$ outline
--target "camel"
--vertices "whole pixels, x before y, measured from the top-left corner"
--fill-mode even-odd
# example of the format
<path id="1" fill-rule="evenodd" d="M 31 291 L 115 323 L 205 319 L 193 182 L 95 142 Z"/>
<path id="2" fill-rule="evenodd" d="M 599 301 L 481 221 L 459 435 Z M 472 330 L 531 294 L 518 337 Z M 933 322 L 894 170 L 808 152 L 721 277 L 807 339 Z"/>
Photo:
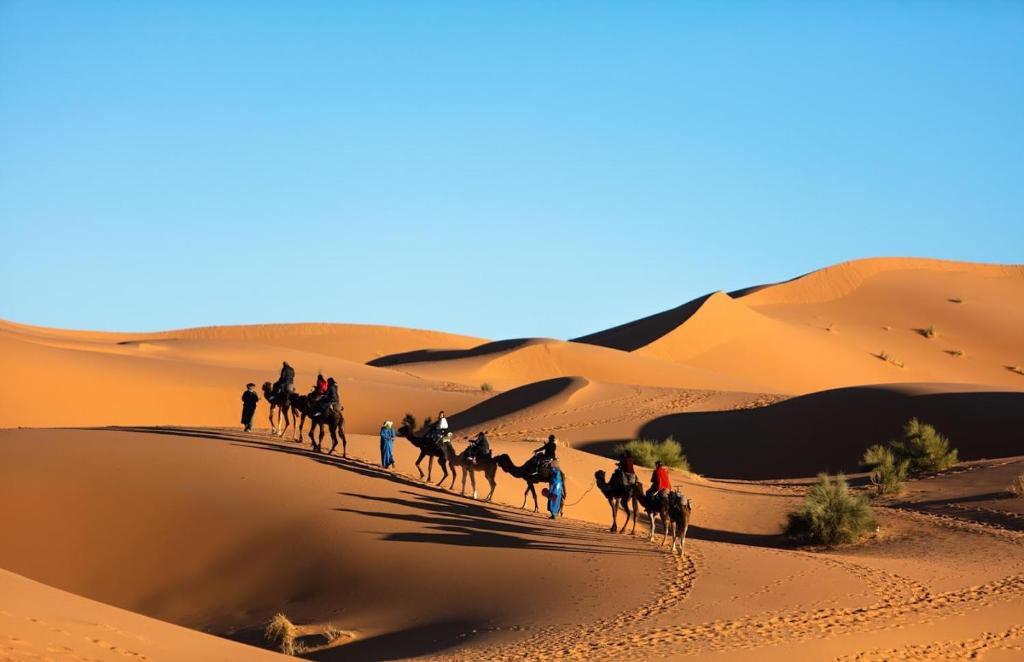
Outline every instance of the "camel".
<path id="1" fill-rule="evenodd" d="M 639 509 L 639 501 L 643 497 L 642 490 L 637 482 L 627 486 L 621 470 L 617 469 L 612 476 L 611 482 L 606 482 L 606 474 L 604 470 L 595 471 L 596 484 L 611 506 L 613 519 L 610 532 L 625 533 L 632 513 L 633 524 L 631 534 L 635 536 L 636 521 Z M 618 529 L 617 520 L 617 515 L 620 504 L 626 514 L 626 520 L 621 530 Z M 652 537 L 653 535 L 653 514 L 652 516 Z M 632 510 L 629 506 L 632 501 Z"/>
<path id="2" fill-rule="evenodd" d="M 447 451 L 439 446 L 431 437 L 419 437 L 412 432 L 408 425 L 402 425 L 397 432 L 398 436 L 404 437 L 411 443 L 420 450 L 420 454 L 415 463 L 421 479 L 424 479 L 424 474 L 420 466 L 423 459 L 428 457 L 428 471 L 425 478 L 427 482 L 432 482 L 432 471 L 434 458 L 438 458 L 438 462 L 444 474 L 436 485 L 440 485 L 448 478 L 447 459 Z M 454 466 L 452 472 L 452 482 L 451 486 L 453 489 L 455 478 Z M 444 446 L 448 444 L 440 444 Z"/>
<path id="3" fill-rule="evenodd" d="M 483 501 L 488 502 L 492 500 L 496 485 L 495 475 L 498 467 L 494 457 L 477 455 L 474 463 L 469 461 L 468 454 L 469 446 L 457 455 L 450 443 L 444 443 L 443 448 L 448 463 L 452 468 L 452 485 L 454 485 L 455 475 L 455 467 L 462 467 L 462 486 L 461 495 L 465 496 L 467 475 L 470 479 L 472 484 L 472 498 L 477 500 L 478 496 L 475 474 L 478 470 L 483 472 L 490 485 L 490 491 Z"/>
<path id="4" fill-rule="evenodd" d="M 692 508 L 689 498 L 684 501 L 682 496 L 677 492 L 670 492 L 667 499 L 648 498 L 647 494 L 640 491 L 639 485 L 636 490 L 640 493 L 640 503 L 648 514 L 650 519 L 650 533 L 649 540 L 653 541 L 655 530 L 655 514 L 659 515 L 663 525 L 664 535 L 659 547 L 664 546 L 668 538 L 671 527 L 672 544 L 671 551 L 675 553 L 678 542 L 681 556 L 685 554 L 685 539 L 689 524 Z"/>
<path id="5" fill-rule="evenodd" d="M 262 384 L 262 389 L 265 399 L 270 406 L 269 419 L 272 435 L 283 436 L 290 423 L 289 412 L 291 408 L 289 400 L 291 394 L 284 394 L 285 402 L 279 402 L 281 396 L 274 393 L 272 383 L 268 381 Z M 279 430 L 274 418 L 275 411 L 277 411 L 279 419 L 283 417 L 284 422 L 284 426 Z"/>
<path id="6" fill-rule="evenodd" d="M 535 505 L 534 512 L 539 512 L 539 505 L 534 484 L 551 482 L 553 475 L 549 464 L 541 464 L 542 455 L 534 455 L 521 466 L 516 466 L 508 454 L 502 454 L 494 458 L 495 463 L 503 470 L 513 476 L 526 481 L 527 487 L 524 493 L 524 500 L 521 507 L 525 510 L 528 495 L 532 494 Z M 564 508 L 567 497 L 565 490 L 566 480 L 563 480 L 563 494 L 559 512 L 561 516 L 564 512 Z"/>
<path id="7" fill-rule="evenodd" d="M 325 434 L 324 426 L 328 428 L 333 444 L 327 454 L 332 454 L 338 444 L 338 436 L 340 435 L 343 448 L 342 457 L 347 457 L 347 439 L 344 429 L 344 418 L 340 410 L 332 408 L 321 415 L 316 417 L 312 416 L 318 409 L 315 402 L 307 395 L 300 395 L 292 393 L 289 399 L 289 405 L 296 417 L 299 436 L 297 440 L 301 438 L 301 432 L 306 420 L 310 420 L 310 426 L 308 434 L 312 449 L 318 452 L 322 452 L 322 444 Z M 315 430 L 319 430 L 319 438 L 314 437 Z"/>

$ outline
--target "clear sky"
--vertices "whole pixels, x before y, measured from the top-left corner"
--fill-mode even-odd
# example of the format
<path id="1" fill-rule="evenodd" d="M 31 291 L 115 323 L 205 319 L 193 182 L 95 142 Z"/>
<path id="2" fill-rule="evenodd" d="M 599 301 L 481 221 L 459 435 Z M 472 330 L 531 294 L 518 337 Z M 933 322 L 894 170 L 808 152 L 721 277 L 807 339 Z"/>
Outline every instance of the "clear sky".
<path id="1" fill-rule="evenodd" d="M 71 329 L 152 330 L 211 324 L 305 321 L 378 323 L 447 330 L 489 337 L 576 336 L 678 305 L 705 292 L 785 279 L 838 261 L 876 255 L 912 255 L 994 262 L 1024 262 L 1024 3 L 1018 2 L 329 2 L 61 2 L 5 0 L 0 9 L 0 318 Z"/>

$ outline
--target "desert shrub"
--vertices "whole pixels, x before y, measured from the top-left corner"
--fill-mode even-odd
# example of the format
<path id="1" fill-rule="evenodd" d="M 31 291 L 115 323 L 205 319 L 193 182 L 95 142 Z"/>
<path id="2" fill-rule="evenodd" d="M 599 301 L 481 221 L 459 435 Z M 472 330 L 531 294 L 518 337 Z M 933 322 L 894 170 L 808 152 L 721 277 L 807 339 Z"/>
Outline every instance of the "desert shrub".
<path id="1" fill-rule="evenodd" d="M 631 453 L 635 463 L 645 467 L 653 468 L 659 459 L 664 466 L 690 471 L 688 461 L 684 454 L 680 444 L 671 436 L 661 441 L 645 440 L 635 440 L 616 446 L 614 450 L 616 456 L 628 449 Z"/>
<path id="2" fill-rule="evenodd" d="M 860 537 L 876 528 L 876 521 L 866 498 L 851 492 L 843 474 L 833 477 L 823 473 L 818 475 L 818 482 L 811 487 L 801 507 L 789 514 L 785 533 L 805 543 L 832 545 L 857 541 Z"/>
<path id="3" fill-rule="evenodd" d="M 909 460 L 899 459 L 890 447 L 877 444 L 867 448 L 860 464 L 869 470 L 869 480 L 876 489 L 879 496 L 887 494 L 898 494 L 901 490 L 909 469 Z"/>
<path id="4" fill-rule="evenodd" d="M 285 614 L 279 612 L 271 619 L 266 628 L 264 634 L 266 640 L 281 652 L 286 655 L 293 655 L 297 652 L 295 642 L 298 631 L 295 625 L 289 620 Z"/>
<path id="5" fill-rule="evenodd" d="M 937 336 L 937 332 L 933 324 L 926 327 L 917 330 L 919 334 L 926 338 L 934 338 Z"/>
<path id="6" fill-rule="evenodd" d="M 1024 497 L 1024 474 L 1018 474 L 1011 483 L 1008 490 L 1011 494 L 1019 498 Z"/>
<path id="7" fill-rule="evenodd" d="M 947 352 L 950 356 L 955 357 L 962 357 L 964 356 L 964 352 L 962 350 L 958 349 L 950 349 L 952 350 L 947 350 Z"/>
<path id="8" fill-rule="evenodd" d="M 902 361 L 898 360 L 890 354 L 884 349 L 879 352 L 878 357 L 880 359 L 898 367 L 903 368 L 904 364 Z"/>
<path id="9" fill-rule="evenodd" d="M 960 297 L 952 297 L 947 299 L 948 302 L 959 304 L 963 302 L 963 299 Z"/>
<path id="10" fill-rule="evenodd" d="M 1023 368 L 1019 366 L 1008 366 L 1007 369 L 1015 373 L 1020 375 L 1024 375 L 1024 368 Z"/>
<path id="11" fill-rule="evenodd" d="M 905 425 L 902 438 L 889 444 L 897 460 L 909 462 L 908 469 L 911 474 L 916 474 L 941 471 L 949 468 L 958 462 L 958 454 L 956 449 L 950 449 L 948 439 L 936 431 L 934 427 L 913 418 Z"/>
<path id="12" fill-rule="evenodd" d="M 404 416 L 402 420 L 402 426 L 406 427 L 413 432 L 417 430 L 417 421 L 416 417 L 412 414 L 407 412 Z"/>
<path id="13" fill-rule="evenodd" d="M 492 392 L 493 390 L 493 386 L 489 383 L 484 382 L 486 383 L 481 384 L 480 389 L 481 391 L 486 392 Z"/>

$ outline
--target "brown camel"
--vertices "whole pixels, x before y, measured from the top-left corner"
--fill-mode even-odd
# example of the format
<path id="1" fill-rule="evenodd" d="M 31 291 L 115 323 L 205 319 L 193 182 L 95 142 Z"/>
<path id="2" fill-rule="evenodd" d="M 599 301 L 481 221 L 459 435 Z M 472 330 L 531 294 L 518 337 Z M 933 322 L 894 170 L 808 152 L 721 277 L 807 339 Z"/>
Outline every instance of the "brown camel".
<path id="1" fill-rule="evenodd" d="M 502 454 L 494 458 L 496 464 L 507 473 L 526 482 L 527 486 L 524 492 L 524 500 L 521 507 L 525 509 L 528 495 L 532 495 L 535 505 L 534 512 L 539 512 L 539 506 L 536 491 L 534 485 L 538 483 L 549 483 L 553 476 L 550 465 L 541 462 L 543 455 L 536 454 L 519 467 L 515 465 L 508 454 Z M 567 480 L 563 471 L 563 493 L 560 507 L 559 515 L 564 514 L 565 503 L 567 499 L 566 486 Z"/>
<path id="2" fill-rule="evenodd" d="M 347 457 L 347 439 L 344 429 L 344 418 L 341 411 L 332 407 L 318 416 L 313 416 L 318 410 L 316 402 L 306 395 L 291 394 L 290 406 L 294 411 L 298 412 L 297 417 L 301 416 L 301 420 L 297 426 L 300 433 L 307 419 L 311 422 L 308 434 L 312 449 L 318 452 L 322 452 L 322 444 L 325 434 L 325 425 L 330 433 L 332 445 L 327 454 L 332 454 L 338 444 L 338 436 L 340 435 L 343 448 L 342 457 Z M 318 429 L 319 433 L 318 439 L 313 435 Z"/>
<path id="3" fill-rule="evenodd" d="M 272 435 L 283 436 L 290 423 L 289 412 L 291 408 L 288 393 L 280 394 L 274 394 L 272 383 L 268 381 L 263 383 L 262 390 L 264 394 L 264 398 L 268 403 L 270 407 L 269 414 L 269 419 Z M 284 426 L 279 430 L 274 416 L 277 411 L 279 420 L 283 418 Z"/>
<path id="4" fill-rule="evenodd" d="M 415 465 L 423 480 L 424 474 L 420 466 L 423 459 L 428 457 L 428 471 L 425 478 L 429 483 L 432 479 L 432 470 L 434 458 L 438 458 L 438 462 L 444 474 L 436 485 L 441 485 L 448 476 L 446 451 L 440 446 L 446 445 L 436 443 L 433 438 L 416 436 L 407 425 L 402 425 L 397 432 L 398 436 L 404 437 L 421 451 Z M 454 487 L 455 473 L 453 467 L 452 474 L 452 481 L 450 489 Z"/>
<path id="5" fill-rule="evenodd" d="M 631 514 L 633 521 L 631 535 L 635 535 L 636 521 L 639 509 L 639 500 L 643 496 L 641 487 L 637 483 L 627 484 L 621 469 L 616 469 L 609 484 L 606 480 L 606 474 L 604 470 L 595 471 L 596 484 L 611 506 L 613 520 L 610 532 L 614 533 L 618 531 L 623 534 L 629 524 Z M 627 515 L 623 527 L 619 530 L 617 524 L 617 514 L 620 505 Z"/>
<path id="6" fill-rule="evenodd" d="M 496 485 L 495 477 L 498 465 L 494 457 L 477 454 L 474 462 L 470 461 L 468 456 L 469 446 L 457 455 L 451 443 L 445 443 L 443 446 L 448 464 L 452 467 L 453 480 L 452 485 L 454 484 L 455 467 L 462 467 L 462 487 L 461 494 L 465 496 L 467 475 L 470 479 L 472 484 L 472 498 L 477 500 L 478 496 L 475 475 L 476 471 L 482 471 L 490 485 L 490 491 L 483 501 L 488 502 L 492 500 Z"/>
<path id="7" fill-rule="evenodd" d="M 672 544 L 671 550 L 674 554 L 678 542 L 681 556 L 685 553 L 685 539 L 689 524 L 692 508 L 690 500 L 682 496 L 679 492 L 670 491 L 667 498 L 658 498 L 656 494 L 650 497 L 645 493 L 640 493 L 640 503 L 649 515 L 651 528 L 649 540 L 653 540 L 655 529 L 655 514 L 660 516 L 664 531 L 664 535 L 659 546 L 664 546 L 667 541 L 671 528 Z"/>

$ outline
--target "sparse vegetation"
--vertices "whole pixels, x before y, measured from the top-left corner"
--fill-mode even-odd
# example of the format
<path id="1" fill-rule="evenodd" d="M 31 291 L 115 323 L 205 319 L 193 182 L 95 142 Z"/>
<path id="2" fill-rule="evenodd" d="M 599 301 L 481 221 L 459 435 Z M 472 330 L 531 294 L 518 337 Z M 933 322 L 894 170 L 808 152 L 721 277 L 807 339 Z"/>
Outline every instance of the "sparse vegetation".
<path id="1" fill-rule="evenodd" d="M 920 329 L 916 329 L 917 333 L 926 338 L 931 339 L 935 338 L 938 334 L 933 324 L 928 326 Z"/>
<path id="2" fill-rule="evenodd" d="M 486 392 L 492 392 L 493 390 L 493 386 L 489 383 L 484 382 L 486 383 L 481 384 L 480 389 L 481 391 Z"/>
<path id="3" fill-rule="evenodd" d="M 825 331 L 831 333 L 835 331 L 834 324 L 830 323 L 825 327 Z"/>
<path id="4" fill-rule="evenodd" d="M 298 652 L 296 646 L 296 638 L 298 633 L 298 629 L 288 618 L 284 613 L 278 612 L 271 620 L 268 624 L 264 633 L 265 639 L 282 653 L 286 655 L 294 655 Z"/>
<path id="5" fill-rule="evenodd" d="M 890 331 L 892 327 L 888 325 L 886 325 L 882 327 L 885 331 Z"/>
<path id="6" fill-rule="evenodd" d="M 1019 375 L 1024 375 L 1024 368 L 1023 368 L 1019 366 L 1007 366 L 1007 369 Z"/>
<path id="7" fill-rule="evenodd" d="M 900 368 L 904 368 L 904 363 L 891 355 L 885 350 L 883 349 L 877 355 L 878 358 Z"/>
<path id="8" fill-rule="evenodd" d="M 332 624 L 329 624 L 323 629 L 322 634 L 328 643 L 335 643 L 343 637 L 349 637 L 349 634 L 341 630 Z"/>
<path id="9" fill-rule="evenodd" d="M 655 462 L 659 460 L 666 466 L 681 469 L 685 471 L 690 471 L 689 463 L 684 454 L 680 443 L 671 436 L 661 441 L 645 440 L 635 440 L 616 446 L 614 451 L 617 456 L 626 450 L 630 451 L 636 464 L 651 468 L 655 466 Z"/>
<path id="10" fill-rule="evenodd" d="M 899 440 L 889 442 L 889 446 L 897 462 L 907 461 L 909 474 L 914 475 L 942 471 L 958 463 L 958 453 L 956 449 L 950 449 L 948 439 L 942 435 L 932 426 L 913 418 L 904 426 L 903 437 Z"/>
<path id="11" fill-rule="evenodd" d="M 947 301 L 952 303 L 959 304 L 963 302 L 963 299 L 959 297 L 952 297 L 947 299 Z"/>
<path id="12" fill-rule="evenodd" d="M 964 356 L 964 351 L 958 349 L 945 350 L 950 356 L 959 358 Z"/>
<path id="13" fill-rule="evenodd" d="M 1024 498 L 1024 473 L 1017 475 L 1011 483 L 1008 490 L 1013 496 L 1020 498 Z"/>
<path id="14" fill-rule="evenodd" d="M 878 496 L 889 494 L 897 494 L 901 491 L 909 469 L 910 461 L 898 458 L 891 448 L 877 444 L 867 448 L 860 464 L 869 470 L 869 479 L 877 491 Z"/>
<path id="15" fill-rule="evenodd" d="M 851 492 L 843 474 L 833 477 L 823 473 L 818 475 L 818 482 L 811 487 L 801 507 L 788 515 L 788 520 L 785 530 L 787 534 L 805 543 L 830 545 L 855 542 L 863 535 L 874 530 L 877 524 L 866 498 Z"/>

